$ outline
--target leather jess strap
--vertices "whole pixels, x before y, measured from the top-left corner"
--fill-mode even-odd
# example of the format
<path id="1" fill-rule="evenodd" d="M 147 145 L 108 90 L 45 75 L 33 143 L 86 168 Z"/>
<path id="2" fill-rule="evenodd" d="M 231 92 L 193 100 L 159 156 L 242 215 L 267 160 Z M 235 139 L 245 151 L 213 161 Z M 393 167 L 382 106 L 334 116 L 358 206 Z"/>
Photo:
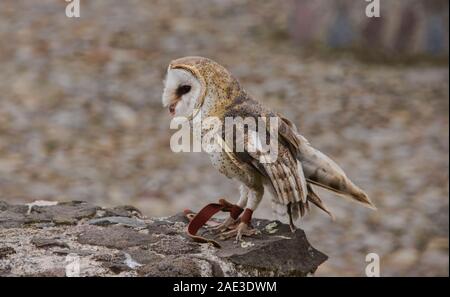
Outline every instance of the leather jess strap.
<path id="1" fill-rule="evenodd" d="M 198 230 L 206 224 L 210 219 L 213 216 L 220 211 L 226 212 L 230 212 L 230 216 L 234 219 L 237 219 L 244 209 L 234 204 L 230 203 L 224 199 L 220 199 L 218 203 L 211 203 L 202 208 L 197 214 L 193 215 L 193 212 L 189 210 L 184 211 L 185 215 L 190 219 L 190 221 L 187 227 L 187 234 L 195 241 L 205 243 L 209 243 L 213 244 L 216 248 L 221 248 L 221 245 L 217 241 L 210 239 L 197 235 Z"/>

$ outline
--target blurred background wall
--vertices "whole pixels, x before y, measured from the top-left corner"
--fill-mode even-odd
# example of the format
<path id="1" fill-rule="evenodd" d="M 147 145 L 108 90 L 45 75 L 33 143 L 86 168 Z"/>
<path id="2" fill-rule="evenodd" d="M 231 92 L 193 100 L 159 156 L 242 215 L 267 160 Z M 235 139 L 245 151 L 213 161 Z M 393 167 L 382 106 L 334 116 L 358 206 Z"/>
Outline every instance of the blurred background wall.
<path id="1" fill-rule="evenodd" d="M 366 17 L 366 6 L 371 11 L 376 11 L 369 6 L 376 1 L 365 1 L 343 0 L 332 1 L 322 0 L 295 0 L 291 12 L 289 23 L 290 32 L 296 42 L 302 46 L 317 48 L 321 46 L 333 49 L 350 49 L 364 58 L 379 59 L 416 60 L 420 57 L 448 59 L 449 13 L 449 2 L 445 0 L 434 0 L 430 1 L 422 0 L 379 1 L 379 17 Z"/>
<path id="2" fill-rule="evenodd" d="M 86 200 L 103 206 L 132 204 L 150 216 L 166 216 L 187 208 L 197 209 L 223 195 L 234 201 L 238 194 L 237 186 L 213 170 L 206 155 L 198 153 L 173 154 L 170 149 L 169 113 L 161 107 L 162 83 L 168 63 L 175 58 L 190 55 L 207 56 L 226 66 L 252 96 L 293 120 L 312 144 L 333 157 L 356 183 L 368 192 L 380 211 L 371 212 L 323 191 L 319 192 L 337 217 L 336 223 L 315 209 L 297 225 L 305 229 L 311 243 L 331 257 L 320 269 L 318 275 L 364 275 L 366 253 L 374 252 L 381 256 L 381 275 L 448 275 L 448 235 L 449 229 L 448 162 L 448 94 L 448 5 L 446 1 L 381 1 L 381 20 L 364 19 L 365 1 L 311 1 L 129 0 L 81 1 L 81 18 L 67 18 L 65 12 L 66 2 L 54 0 L 1 0 L 0 9 L 0 199 L 12 203 L 23 203 L 35 200 Z M 381 44 L 381 51 L 401 60 L 365 59 L 358 48 L 363 42 Z M 267 196 L 255 216 L 272 218 L 270 200 Z M 413 59 L 401 59 L 413 55 Z"/>

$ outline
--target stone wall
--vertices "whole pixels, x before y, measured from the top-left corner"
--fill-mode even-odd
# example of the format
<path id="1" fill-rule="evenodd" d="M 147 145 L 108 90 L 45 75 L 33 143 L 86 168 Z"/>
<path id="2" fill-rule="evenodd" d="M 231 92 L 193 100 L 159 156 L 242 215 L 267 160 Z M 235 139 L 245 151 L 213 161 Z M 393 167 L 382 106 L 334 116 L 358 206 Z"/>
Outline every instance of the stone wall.
<path id="1" fill-rule="evenodd" d="M 194 243 L 185 233 L 187 219 L 181 214 L 165 218 L 145 218 L 139 210 L 131 206 L 123 206 L 111 208 L 102 208 L 83 201 L 61 202 L 38 201 L 25 205 L 12 205 L 0 200 L 0 276 L 110 276 L 114 275 L 127 276 L 305 276 L 315 271 L 319 265 L 326 260 L 327 256 L 313 248 L 308 242 L 304 232 L 300 229 L 293 233 L 289 232 L 289 227 L 276 221 L 254 220 L 253 224 L 261 231 L 255 237 L 239 243 L 230 240 L 221 242 L 222 248 L 218 249 L 207 244 Z M 201 228 L 200 232 L 209 232 Z"/>

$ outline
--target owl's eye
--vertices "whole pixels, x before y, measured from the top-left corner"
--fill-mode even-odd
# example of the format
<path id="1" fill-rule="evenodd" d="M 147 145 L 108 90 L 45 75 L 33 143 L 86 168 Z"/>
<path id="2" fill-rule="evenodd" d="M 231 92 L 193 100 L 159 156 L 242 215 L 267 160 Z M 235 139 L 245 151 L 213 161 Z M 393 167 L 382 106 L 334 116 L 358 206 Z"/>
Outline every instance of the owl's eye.
<path id="1" fill-rule="evenodd" d="M 182 95 L 186 94 L 191 90 L 191 86 L 189 85 L 181 85 L 177 88 L 176 92 L 177 96 L 181 97 Z"/>

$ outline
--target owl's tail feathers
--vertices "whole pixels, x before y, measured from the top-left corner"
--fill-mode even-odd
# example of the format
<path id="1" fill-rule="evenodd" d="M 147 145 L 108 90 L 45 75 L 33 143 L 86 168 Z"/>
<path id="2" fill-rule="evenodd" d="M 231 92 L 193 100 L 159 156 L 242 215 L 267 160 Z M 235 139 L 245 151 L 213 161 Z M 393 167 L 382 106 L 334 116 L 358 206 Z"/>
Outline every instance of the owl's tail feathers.
<path id="1" fill-rule="evenodd" d="M 319 182 L 311 180 L 308 180 L 308 182 L 314 185 L 319 186 L 326 189 L 331 191 L 338 195 L 351 201 L 373 210 L 378 210 L 374 204 L 370 199 L 366 193 L 357 186 L 344 175 L 343 174 L 336 178 L 329 181 L 323 182 Z"/>
<path id="2" fill-rule="evenodd" d="M 335 192 L 345 197 L 346 198 L 350 198 L 351 201 L 356 202 L 361 205 L 368 208 L 373 210 L 377 210 L 376 206 L 374 204 L 366 193 L 352 182 L 352 181 L 347 178 L 345 178 L 345 182 L 341 183 L 340 191 L 338 190 Z"/>
<path id="3" fill-rule="evenodd" d="M 312 203 L 325 212 L 330 216 L 333 221 L 335 220 L 335 217 L 322 201 L 318 195 L 314 192 L 311 185 L 309 183 L 307 186 L 308 192 L 307 196 L 307 200 Z"/>
<path id="4" fill-rule="evenodd" d="M 376 206 L 372 202 L 366 193 L 353 184 L 352 183 L 353 188 L 351 192 L 344 193 L 335 191 L 338 194 L 346 198 L 350 198 L 351 200 L 356 202 L 370 209 L 377 210 Z M 314 192 L 312 187 L 310 183 L 308 183 L 307 188 L 308 191 L 307 200 L 312 203 L 325 212 L 330 216 L 332 220 L 335 220 L 335 217 L 323 202 L 318 195 Z"/>
<path id="5" fill-rule="evenodd" d="M 351 198 L 360 204 L 364 206 L 373 210 L 377 210 L 377 208 L 366 193 L 360 189 L 356 187 L 356 191 L 354 191 L 350 194 L 350 198 Z"/>
<path id="6" fill-rule="evenodd" d="M 306 212 L 310 211 L 309 203 L 313 204 L 329 215 L 334 222 L 335 217 L 325 204 L 323 202 L 319 196 L 314 192 L 312 186 L 308 182 L 307 187 L 307 199 L 306 203 L 301 202 L 303 201 L 292 202 L 287 205 L 281 203 L 277 200 L 272 200 L 273 206 L 272 204 L 272 209 L 276 217 L 280 218 L 284 218 L 287 216 L 291 217 L 292 220 L 295 221 L 299 218 L 304 216 Z"/>

